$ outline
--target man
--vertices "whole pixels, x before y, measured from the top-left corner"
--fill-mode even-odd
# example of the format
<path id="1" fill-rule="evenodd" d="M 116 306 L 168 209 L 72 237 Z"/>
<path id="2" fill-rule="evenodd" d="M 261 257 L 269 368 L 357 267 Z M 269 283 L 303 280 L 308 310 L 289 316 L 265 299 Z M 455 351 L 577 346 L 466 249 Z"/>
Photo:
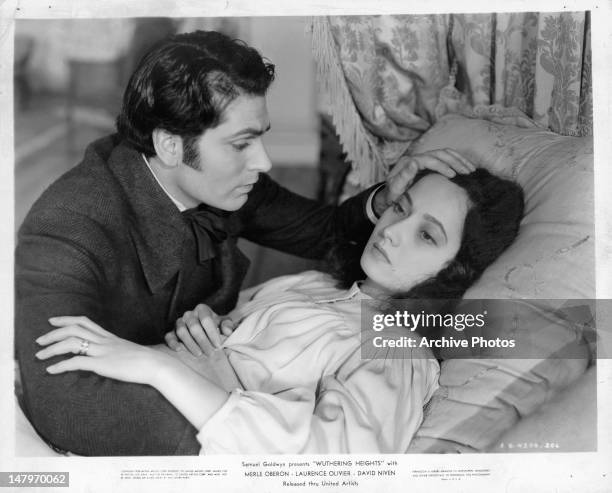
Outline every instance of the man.
<path id="1" fill-rule="evenodd" d="M 337 208 L 325 207 L 285 190 L 265 175 L 271 165 L 262 143 L 262 135 L 271 127 L 264 100 L 275 71 L 254 49 L 214 32 L 197 32 L 169 38 L 144 57 L 127 86 L 116 134 L 90 144 L 81 163 L 52 184 L 32 208 L 20 230 L 16 255 L 16 343 L 23 388 L 22 407 L 39 433 L 56 448 L 84 455 L 147 455 L 196 454 L 199 449 L 194 429 L 154 388 L 117 382 L 84 372 L 49 376 L 44 369 L 50 363 L 36 361 L 37 338 L 51 328 L 49 319 L 55 316 L 85 316 L 117 335 L 142 344 L 160 344 L 181 314 L 202 302 L 214 315 L 228 312 L 234 305 L 249 262 L 235 245 L 239 236 L 294 254 L 321 259 L 335 240 L 365 242 L 373 226 L 364 213 L 369 199 L 379 213 L 402 190 L 417 166 L 407 167 L 387 190 L 363 193 Z M 434 158 L 434 165 L 452 173 L 444 162 Z M 87 345 L 83 342 L 75 351 L 86 355 Z"/>

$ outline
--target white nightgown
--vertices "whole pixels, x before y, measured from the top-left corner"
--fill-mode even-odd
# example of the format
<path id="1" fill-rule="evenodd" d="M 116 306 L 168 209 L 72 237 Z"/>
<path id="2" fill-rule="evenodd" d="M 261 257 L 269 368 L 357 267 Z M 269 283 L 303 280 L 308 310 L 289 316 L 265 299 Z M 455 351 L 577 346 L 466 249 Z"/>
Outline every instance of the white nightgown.
<path id="1" fill-rule="evenodd" d="M 234 389 L 225 403 L 198 432 L 202 454 L 229 453 L 404 453 L 423 418 L 423 407 L 438 386 L 439 365 L 430 353 L 420 350 L 419 357 L 388 359 L 390 349 L 382 349 L 378 359 L 361 359 L 361 299 L 369 299 L 355 283 L 349 291 L 337 289 L 332 278 L 319 272 L 310 271 L 301 274 L 276 278 L 246 292 L 250 301 L 240 303 L 230 316 L 241 324 L 225 342 L 223 349 L 242 387 Z"/>

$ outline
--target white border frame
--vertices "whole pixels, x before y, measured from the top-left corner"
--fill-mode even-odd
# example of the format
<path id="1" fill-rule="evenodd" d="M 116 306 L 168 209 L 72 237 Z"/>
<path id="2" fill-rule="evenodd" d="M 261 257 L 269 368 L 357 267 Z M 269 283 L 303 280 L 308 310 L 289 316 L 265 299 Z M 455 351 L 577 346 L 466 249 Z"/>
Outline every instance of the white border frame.
<path id="1" fill-rule="evenodd" d="M 0 168 L 0 199 L 7 213 L 0 227 L 3 242 L 0 250 L 2 311 L 1 315 L 4 344 L 0 345 L 0 384 L 5 396 L 1 404 L 2 415 L 8 417 L 0 434 L 0 471 L 71 471 L 71 488 L 56 491 L 165 491 L 200 492 L 204 487 L 212 491 L 305 491 L 309 488 L 282 488 L 276 480 L 245 478 L 240 456 L 186 457 L 24 458 L 14 457 L 14 433 L 10 425 L 13 414 L 13 317 L 14 185 L 13 181 L 14 157 L 12 63 L 15 19 L 31 19 L 160 16 L 260 16 L 472 12 L 509 11 L 592 11 L 592 30 L 594 117 L 597 298 L 612 298 L 612 162 L 611 102 L 612 52 L 611 5 L 609 1 L 573 0 L 509 0 L 494 2 L 483 0 L 464 2 L 449 1 L 409 2 L 405 0 L 328 0 L 326 4 L 312 0 L 293 2 L 274 0 L 250 0 L 142 0 L 135 2 L 120 0 L 29 0 L 22 2 L 0 0 Z M 388 480 L 362 481 L 359 487 L 349 487 L 348 491 L 425 491 L 431 489 L 442 491 L 585 491 L 594 492 L 612 491 L 612 428 L 609 417 L 612 413 L 612 361 L 602 359 L 598 364 L 598 452 L 573 454 L 565 453 L 393 456 L 399 463 L 397 476 Z M 228 477 L 218 479 L 161 481 L 121 481 L 119 475 L 120 470 L 136 468 L 159 469 L 223 469 L 228 471 Z M 413 469 L 434 467 L 489 468 L 492 474 L 486 479 L 466 479 L 456 482 L 411 479 L 409 472 Z M 280 460 L 278 456 L 272 458 L 260 456 L 248 460 Z M 300 457 L 282 456 L 284 462 Z"/>

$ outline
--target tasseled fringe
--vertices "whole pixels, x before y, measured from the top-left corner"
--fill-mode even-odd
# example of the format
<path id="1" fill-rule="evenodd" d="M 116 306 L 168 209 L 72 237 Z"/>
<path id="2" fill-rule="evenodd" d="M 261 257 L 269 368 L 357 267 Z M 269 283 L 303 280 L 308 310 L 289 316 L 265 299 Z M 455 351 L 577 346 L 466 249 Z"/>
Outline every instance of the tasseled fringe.
<path id="1" fill-rule="evenodd" d="M 377 148 L 372 136 L 363 126 L 361 117 L 355 105 L 349 90 L 339 58 L 338 51 L 331 30 L 328 17 L 313 17 L 312 32 L 313 54 L 316 62 L 318 79 L 330 97 L 330 112 L 343 149 L 352 165 L 359 175 L 359 184 L 364 188 L 383 180 L 387 173 L 387 167 Z"/>

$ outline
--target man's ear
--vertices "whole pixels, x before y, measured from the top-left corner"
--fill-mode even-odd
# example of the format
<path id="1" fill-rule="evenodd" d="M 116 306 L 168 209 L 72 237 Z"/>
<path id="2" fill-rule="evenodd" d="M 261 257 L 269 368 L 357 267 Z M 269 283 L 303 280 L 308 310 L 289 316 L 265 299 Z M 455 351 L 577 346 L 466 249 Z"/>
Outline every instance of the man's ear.
<path id="1" fill-rule="evenodd" d="M 152 139 L 154 148 L 157 156 L 163 167 L 170 168 L 177 167 L 182 161 L 183 156 L 182 139 L 178 136 L 160 128 L 155 128 L 152 133 Z"/>

